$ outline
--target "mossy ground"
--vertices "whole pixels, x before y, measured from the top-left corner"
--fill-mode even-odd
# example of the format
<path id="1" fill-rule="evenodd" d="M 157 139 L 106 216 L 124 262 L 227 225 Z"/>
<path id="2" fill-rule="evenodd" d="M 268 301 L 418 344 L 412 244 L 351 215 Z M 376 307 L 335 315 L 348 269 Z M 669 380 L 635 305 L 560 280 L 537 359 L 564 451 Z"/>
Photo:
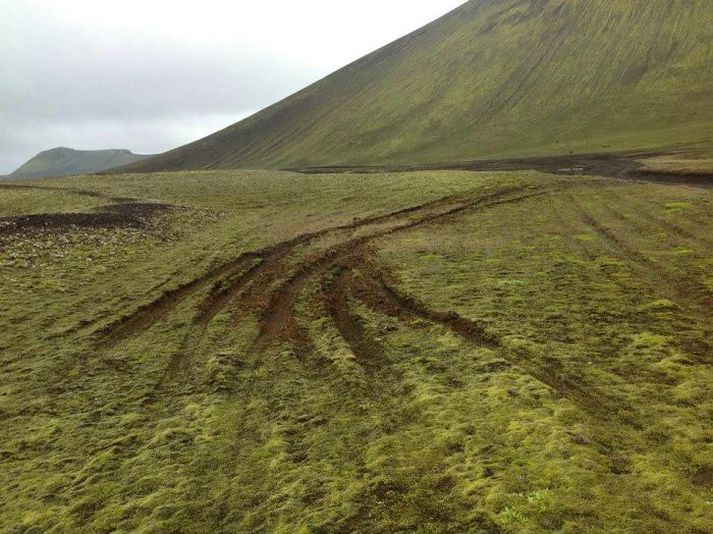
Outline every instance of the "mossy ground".
<path id="1" fill-rule="evenodd" d="M 672 154 L 648 158 L 643 160 L 644 168 L 650 171 L 681 174 L 713 174 L 713 144 L 705 143 L 677 151 Z"/>
<path id="2" fill-rule="evenodd" d="M 0 526 L 7 531 L 711 531 L 713 503 L 710 280 L 713 280 L 711 190 L 533 173 L 446 172 L 309 176 L 268 171 L 122 175 L 31 182 L 47 189 L 0 189 L 0 216 L 88 211 L 126 197 L 175 206 L 131 227 L 0 229 Z M 337 231 L 295 247 L 244 306 L 234 301 L 217 310 L 198 338 L 195 310 L 231 278 L 195 286 L 195 291 L 154 317 L 154 323 L 109 344 L 106 327 L 245 252 L 447 197 L 506 199 L 442 216 L 437 202 L 424 213 L 433 220 L 406 227 L 420 215 L 407 213 L 397 223 L 404 228 L 360 244 L 350 240 L 398 226 L 391 219 Z M 435 310 L 454 314 L 483 327 L 488 335 L 480 342 L 448 324 L 455 315 L 416 316 L 346 290 L 346 315 L 333 315 L 341 271 L 312 262 L 343 242 L 367 260 L 353 267 L 353 278 L 367 280 L 378 269 L 396 289 Z M 296 297 L 297 344 L 288 340 L 262 346 L 263 310 L 272 295 L 304 265 L 314 265 L 315 277 L 306 279 Z"/>

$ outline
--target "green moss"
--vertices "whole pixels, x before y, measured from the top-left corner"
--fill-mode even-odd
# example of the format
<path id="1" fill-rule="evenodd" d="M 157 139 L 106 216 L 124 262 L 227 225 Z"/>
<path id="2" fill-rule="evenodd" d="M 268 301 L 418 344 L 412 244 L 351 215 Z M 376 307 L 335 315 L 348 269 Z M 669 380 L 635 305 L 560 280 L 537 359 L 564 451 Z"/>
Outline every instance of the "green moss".
<path id="1" fill-rule="evenodd" d="M 575 238 L 581 241 L 588 242 L 596 241 L 596 236 L 592 233 L 585 233 L 583 234 L 579 234 L 575 236 Z"/>
<path id="2" fill-rule="evenodd" d="M 706 291 L 699 281 L 713 277 L 705 241 L 710 232 L 709 192 L 691 194 L 688 188 L 553 177 L 534 173 L 426 173 L 322 176 L 256 171 L 68 178 L 41 182 L 52 187 L 91 189 L 108 196 L 150 199 L 179 206 L 139 228 L 77 229 L 1 236 L 6 262 L 0 268 L 0 418 L 3 422 L 0 479 L 0 523 L 14 531 L 436 531 L 710 531 L 710 425 L 712 372 L 708 363 Z M 344 334 L 332 315 L 322 289 L 337 280 L 330 266 L 306 283 L 295 301 L 295 336 L 262 348 L 257 343 L 263 310 L 275 288 L 329 247 L 367 231 L 339 231 L 293 250 L 264 291 L 234 293 L 220 312 L 204 325 L 206 300 L 212 288 L 229 289 L 240 273 L 211 281 L 159 314 L 155 323 L 108 346 L 102 329 L 236 256 L 303 234 L 454 195 L 471 200 L 509 187 L 568 188 L 566 192 L 464 211 L 437 224 L 417 226 L 368 242 L 363 262 L 349 272 L 359 280 L 370 273 L 432 310 L 430 318 L 407 309 L 395 314 L 386 297 L 366 299 L 357 288 L 347 287 L 348 312 L 367 342 L 368 351 Z M 16 210 L 91 210 L 68 192 L 39 192 L 20 201 Z M 689 201 L 691 224 L 678 219 L 682 232 L 661 233 L 660 205 Z M 8 216 L 17 196 L 0 189 Z M 683 257 L 665 252 L 685 246 L 695 251 Z M 609 231 L 594 230 L 582 209 Z M 652 224 L 627 224 L 637 213 Z"/>
<path id="3" fill-rule="evenodd" d="M 680 202 L 670 202 L 663 205 L 668 211 L 677 212 L 690 210 L 692 208 L 692 204 L 689 202 L 678 201 Z"/>
<path id="4" fill-rule="evenodd" d="M 668 345 L 671 339 L 668 337 L 648 332 L 631 335 L 631 343 L 634 348 L 661 347 Z"/>
<path id="5" fill-rule="evenodd" d="M 649 302 L 638 308 L 643 311 L 657 311 L 661 312 L 672 311 L 676 310 L 679 308 L 677 304 L 668 299 L 657 299 L 657 300 Z"/>
<path id="6" fill-rule="evenodd" d="M 692 255 L 696 253 L 696 251 L 697 250 L 686 247 L 678 247 L 672 252 L 675 254 L 681 256 L 688 256 Z"/>

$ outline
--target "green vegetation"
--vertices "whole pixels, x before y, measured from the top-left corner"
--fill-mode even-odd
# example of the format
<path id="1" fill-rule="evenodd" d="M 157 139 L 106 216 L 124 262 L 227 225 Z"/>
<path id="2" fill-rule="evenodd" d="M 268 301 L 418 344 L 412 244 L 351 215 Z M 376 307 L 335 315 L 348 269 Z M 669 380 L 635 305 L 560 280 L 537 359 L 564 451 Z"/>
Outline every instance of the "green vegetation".
<path id="1" fill-rule="evenodd" d="M 550 155 L 666 148 L 712 140 L 713 114 L 713 59 L 710 43 L 713 39 L 713 10 L 708 0 L 471 0 L 441 19 L 361 59 L 279 103 L 213 135 L 131 167 L 142 172 L 211 168 L 288 168 L 339 165 L 407 165 L 535 155 Z"/>
<path id="2" fill-rule="evenodd" d="M 676 151 L 670 154 L 653 157 L 642 160 L 645 169 L 655 172 L 663 172 L 685 174 L 713 174 L 713 145 L 709 144 L 705 144 L 682 150 Z"/>
<path id="3" fill-rule="evenodd" d="M 243 531 L 478 531 L 707 532 L 713 530 L 711 315 L 713 271 L 711 189 L 524 172 L 514 173 L 433 172 L 311 176 L 269 171 L 218 171 L 41 180 L 0 187 L 0 412 L 0 531 L 228 532 Z"/>
<path id="4" fill-rule="evenodd" d="M 42 152 L 28 161 L 6 178 L 21 179 L 46 177 L 98 172 L 140 161 L 150 156 L 134 154 L 127 150 L 119 150 L 115 149 L 107 150 L 83 151 L 60 147 Z"/>
<path id="5" fill-rule="evenodd" d="M 127 168 L 181 172 L 85 176 L 0 183 L 0 423 L 0 532 L 713 532 L 713 194 L 704 177 L 712 171 L 713 9 L 705 0 L 472 0 L 446 16 L 242 122 L 197 142 Z M 662 183 L 534 172 L 432 171 L 321 175 L 224 169 L 351 165 L 396 166 L 524 156 L 665 148 L 658 156 L 637 152 L 623 157 L 541 158 L 538 169 L 647 177 Z M 58 148 L 29 161 L 10 178 L 99 171 L 141 158 L 126 151 L 84 153 Z M 495 169 L 527 168 L 518 160 L 491 165 Z M 680 174 L 675 185 L 663 183 L 671 171 Z"/>

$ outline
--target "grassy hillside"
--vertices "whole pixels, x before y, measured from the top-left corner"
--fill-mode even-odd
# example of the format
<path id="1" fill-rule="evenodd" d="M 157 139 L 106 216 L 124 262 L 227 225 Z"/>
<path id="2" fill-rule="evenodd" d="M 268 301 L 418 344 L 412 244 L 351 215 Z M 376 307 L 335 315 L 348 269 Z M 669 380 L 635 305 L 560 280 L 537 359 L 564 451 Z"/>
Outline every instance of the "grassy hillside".
<path id="1" fill-rule="evenodd" d="M 711 140 L 713 121 L 713 4 L 708 0 L 471 0 L 445 17 L 365 57 L 283 101 L 216 134 L 133 167 L 139 171 L 249 167 L 289 167 L 344 164 L 415 164 L 513 156 L 593 152 L 665 147 Z"/>
<path id="2" fill-rule="evenodd" d="M 91 173 L 110 169 L 143 160 L 150 156 L 138 155 L 126 150 L 117 149 L 84 151 L 61 147 L 42 152 L 28 161 L 6 178 L 20 179 L 70 175 Z"/>
<path id="3" fill-rule="evenodd" d="M 713 387 L 711 306 L 713 297 L 713 189 L 543 174 L 444 172 L 307 176 L 275 171 L 218 171 L 66 178 L 0 185 L 0 422 L 0 532 L 713 532 Z"/>

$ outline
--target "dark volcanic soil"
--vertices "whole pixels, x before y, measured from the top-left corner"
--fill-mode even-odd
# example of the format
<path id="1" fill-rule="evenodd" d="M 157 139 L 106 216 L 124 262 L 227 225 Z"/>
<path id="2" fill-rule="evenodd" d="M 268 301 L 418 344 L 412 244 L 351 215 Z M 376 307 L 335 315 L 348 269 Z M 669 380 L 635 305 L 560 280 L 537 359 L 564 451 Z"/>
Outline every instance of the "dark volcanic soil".
<path id="1" fill-rule="evenodd" d="M 640 160 L 665 154 L 664 153 L 651 153 L 599 154 L 504 159 L 506 160 L 479 160 L 466 162 L 409 166 L 381 167 L 336 166 L 303 168 L 290 170 L 307 174 L 314 174 L 348 172 L 359 173 L 388 172 L 404 172 L 424 170 L 512 171 L 533 170 L 562 175 L 579 175 L 600 176 L 665 183 L 690 184 L 701 186 L 713 186 L 713 173 L 691 173 L 657 172 L 646 170 Z"/>
<path id="2" fill-rule="evenodd" d="M 87 213 L 55 213 L 24 215 L 0 218 L 0 235 L 18 233 L 32 229 L 67 230 L 75 228 L 140 228 L 145 226 L 154 215 L 170 210 L 171 205 L 134 202 L 106 206 Z"/>

